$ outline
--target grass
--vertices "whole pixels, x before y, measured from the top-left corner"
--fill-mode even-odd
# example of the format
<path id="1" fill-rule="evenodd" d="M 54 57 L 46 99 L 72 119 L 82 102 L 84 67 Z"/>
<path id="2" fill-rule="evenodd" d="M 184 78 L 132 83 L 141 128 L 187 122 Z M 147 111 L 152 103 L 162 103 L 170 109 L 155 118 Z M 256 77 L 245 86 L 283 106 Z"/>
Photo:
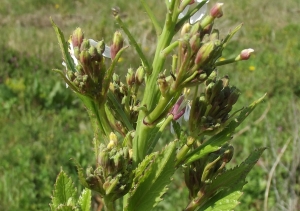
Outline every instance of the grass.
<path id="1" fill-rule="evenodd" d="M 54 68 L 61 68 L 61 56 L 55 36 L 49 20 L 50 15 L 67 37 L 78 25 L 84 29 L 86 36 L 99 40 L 103 38 L 109 44 L 112 33 L 119 28 L 114 23 L 110 9 L 114 6 L 120 7 L 123 18 L 134 35 L 139 36 L 139 41 L 150 59 L 155 49 L 155 35 L 152 27 L 140 4 L 121 0 L 113 0 L 106 4 L 93 0 L 62 1 L 48 0 L 43 1 L 31 0 L 24 0 L 17 4 L 7 0 L 0 0 L 0 24 L 1 28 L 0 53 L 0 161 L 0 210 L 8 211 L 17 210 L 49 210 L 50 196 L 56 176 L 61 167 L 77 181 L 74 166 L 69 160 L 73 156 L 85 167 L 94 161 L 91 148 L 92 131 L 82 105 L 65 86 L 61 79 L 50 70 Z M 299 39 L 300 27 L 296 18 L 300 10 L 300 4 L 297 0 L 275 1 L 254 1 L 228 1 L 224 7 L 224 17 L 216 22 L 217 26 L 225 32 L 241 22 L 245 25 L 231 43 L 223 56 L 228 58 L 237 54 L 244 48 L 255 48 L 255 54 L 249 61 L 238 63 L 219 69 L 220 75 L 229 74 L 232 83 L 241 89 L 242 93 L 238 107 L 246 105 L 267 92 L 268 96 L 263 105 L 258 108 L 240 128 L 232 142 L 235 146 L 236 155 L 232 164 L 242 162 L 255 147 L 267 146 L 268 149 L 248 177 L 249 184 L 245 187 L 241 205 L 235 210 L 263 210 L 266 200 L 265 195 L 269 173 L 284 145 L 291 140 L 275 169 L 268 192 L 268 206 L 265 210 L 299 210 L 299 175 L 300 159 L 298 151 L 300 146 L 299 133 L 300 84 L 299 67 L 300 48 Z M 180 210 L 187 202 L 183 199 L 187 194 L 183 188 L 184 184 L 180 182 L 180 175 L 176 175 L 171 190 L 156 210 Z M 124 72 L 129 66 L 136 68 L 139 62 L 134 51 L 130 48 L 124 59 L 119 65 L 119 71 Z M 150 6 L 158 12 L 158 17 L 164 17 L 163 2 L 149 1 Z M 210 7 L 215 2 L 211 0 Z M 257 124 L 251 124 L 258 119 Z M 178 190 L 174 195 L 174 189 Z"/>

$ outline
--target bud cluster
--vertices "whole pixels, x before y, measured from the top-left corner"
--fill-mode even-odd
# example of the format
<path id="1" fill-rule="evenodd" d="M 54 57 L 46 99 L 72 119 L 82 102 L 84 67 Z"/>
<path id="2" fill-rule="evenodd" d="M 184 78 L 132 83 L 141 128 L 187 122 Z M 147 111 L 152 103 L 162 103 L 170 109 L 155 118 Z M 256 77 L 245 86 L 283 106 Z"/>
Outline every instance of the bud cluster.
<path id="1" fill-rule="evenodd" d="M 109 88 L 112 93 L 114 93 L 115 96 L 120 105 L 122 105 L 122 108 L 127 115 L 127 116 L 130 120 L 131 123 L 136 123 L 138 115 L 138 110 L 136 109 L 140 106 L 140 102 L 137 97 L 139 88 L 143 84 L 144 80 L 144 78 L 145 70 L 143 66 L 141 66 L 135 71 L 131 68 L 129 68 L 127 73 L 125 77 L 125 82 L 123 83 L 120 79 L 119 75 L 115 74 L 113 75 L 113 79 L 111 83 Z M 119 119 L 119 117 L 116 113 L 112 113 L 116 119 Z M 110 107 L 114 107 L 113 103 Z M 124 134 L 123 132 L 120 134 Z"/>
<path id="2" fill-rule="evenodd" d="M 126 194 L 131 186 L 133 169 L 132 164 L 132 152 L 126 147 L 120 147 L 117 140 L 117 138 L 113 132 L 110 136 L 110 141 L 107 146 L 100 144 L 98 158 L 98 164 L 96 169 L 94 171 L 92 168 L 88 170 L 87 175 L 86 181 L 90 188 L 100 193 L 102 197 L 108 197 L 113 201 L 121 197 Z"/>
<path id="3" fill-rule="evenodd" d="M 202 94 L 194 100 L 192 106 L 190 114 L 189 125 L 192 133 L 196 132 L 203 135 L 212 135 L 218 132 L 226 126 L 227 121 L 230 117 L 229 113 L 232 109 L 233 106 L 237 101 L 241 92 L 234 86 L 229 86 L 229 77 L 227 76 L 217 80 L 216 77 L 216 72 L 213 72 L 210 79 L 206 80 L 205 85 L 206 85 L 205 90 Z"/>
<path id="4" fill-rule="evenodd" d="M 188 166 L 184 168 L 185 182 L 189 190 L 189 195 L 191 199 L 195 198 L 204 194 L 207 187 L 216 176 L 220 174 L 226 170 L 225 165 L 233 158 L 234 149 L 232 145 L 225 144 L 218 151 L 208 154 L 204 159 L 198 160 L 192 163 Z M 206 193 L 208 195 L 210 193 Z"/>
<path id="5" fill-rule="evenodd" d="M 123 39 L 120 32 L 115 33 L 111 47 L 106 46 L 103 40 L 98 42 L 91 39 L 85 39 L 84 34 L 81 28 L 77 28 L 72 34 L 69 41 L 69 52 L 75 66 L 76 71 L 69 70 L 68 69 L 66 73 L 67 79 L 76 89 L 80 93 L 97 99 L 104 100 L 100 98 L 106 95 L 107 90 L 111 75 L 111 71 L 109 72 L 105 64 L 105 57 L 113 59 L 123 46 Z"/>

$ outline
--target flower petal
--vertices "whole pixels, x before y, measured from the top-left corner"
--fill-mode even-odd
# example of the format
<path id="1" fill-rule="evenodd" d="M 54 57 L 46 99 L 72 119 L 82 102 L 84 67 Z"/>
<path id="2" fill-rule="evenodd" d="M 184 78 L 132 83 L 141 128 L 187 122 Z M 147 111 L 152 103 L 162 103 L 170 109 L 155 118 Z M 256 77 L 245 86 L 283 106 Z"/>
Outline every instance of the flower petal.
<path id="1" fill-rule="evenodd" d="M 191 107 L 189 103 L 186 105 L 184 116 L 184 120 L 187 121 L 189 120 Z"/>
<path id="2" fill-rule="evenodd" d="M 190 6 L 188 4 L 180 14 L 179 14 L 178 18 L 180 19 L 184 17 L 187 13 L 189 9 Z"/>
<path id="3" fill-rule="evenodd" d="M 107 58 L 111 58 L 111 48 L 109 46 L 105 45 L 105 49 L 103 53 L 102 54 L 103 56 Z"/>
<path id="4" fill-rule="evenodd" d="M 201 19 L 203 18 L 206 13 L 207 9 L 207 4 L 204 4 L 190 19 L 190 24 L 194 24 L 195 23 Z"/>

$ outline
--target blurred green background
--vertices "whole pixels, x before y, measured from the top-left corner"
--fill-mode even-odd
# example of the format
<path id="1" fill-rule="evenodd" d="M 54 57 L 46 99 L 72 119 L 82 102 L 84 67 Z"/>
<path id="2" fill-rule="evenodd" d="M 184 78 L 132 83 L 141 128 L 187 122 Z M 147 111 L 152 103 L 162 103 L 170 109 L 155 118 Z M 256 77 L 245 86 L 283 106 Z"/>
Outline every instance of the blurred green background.
<path id="1" fill-rule="evenodd" d="M 86 36 L 98 40 L 103 39 L 110 44 L 113 32 L 118 29 L 111 14 L 111 7 L 118 6 L 121 10 L 122 17 L 142 46 L 148 57 L 152 59 L 155 48 L 155 34 L 150 22 L 138 1 L 112 0 L 0 0 L 0 172 L 0 210 L 6 211 L 31 210 L 49 210 L 50 199 L 56 176 L 62 168 L 72 177 L 79 189 L 81 188 L 76 178 L 76 170 L 70 161 L 71 157 L 75 158 L 85 167 L 94 164 L 92 146 L 92 130 L 83 106 L 71 91 L 67 89 L 61 78 L 50 69 L 55 68 L 62 68 L 62 58 L 55 35 L 49 20 L 50 15 L 67 37 L 79 25 L 84 31 Z M 222 37 L 239 23 L 244 22 L 242 30 L 236 35 L 224 53 L 224 58 L 229 58 L 236 55 L 243 49 L 251 47 L 256 51 L 250 60 L 219 68 L 219 76 L 229 74 L 232 84 L 237 86 L 242 92 L 237 108 L 247 105 L 264 94 L 269 93 L 263 104 L 257 108 L 240 128 L 232 141 L 236 154 L 231 166 L 235 165 L 247 157 L 255 148 L 263 146 L 268 147 L 248 178 L 248 183 L 245 187 L 240 206 L 235 210 L 300 210 L 300 173 L 300 140 L 299 135 L 300 77 L 299 73 L 300 67 L 300 0 L 271 1 L 265 0 L 236 0 L 224 2 L 224 16 L 216 22 L 216 27 L 220 29 Z M 156 210 L 181 210 L 187 204 L 187 194 L 179 171 L 164 200 Z M 128 67 L 136 68 L 140 61 L 130 47 L 117 68 L 122 73 L 126 72 Z M 157 11 L 157 16 L 162 21 L 165 15 L 164 0 L 149 0 L 150 7 Z M 211 0 L 209 6 L 217 2 Z M 283 151 L 285 144 L 287 148 Z"/>

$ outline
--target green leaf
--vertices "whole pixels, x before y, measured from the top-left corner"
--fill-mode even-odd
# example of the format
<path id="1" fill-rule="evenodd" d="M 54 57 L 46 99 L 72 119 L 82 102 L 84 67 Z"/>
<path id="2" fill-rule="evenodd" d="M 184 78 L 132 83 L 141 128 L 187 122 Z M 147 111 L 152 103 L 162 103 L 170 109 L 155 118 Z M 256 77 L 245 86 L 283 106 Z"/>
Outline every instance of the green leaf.
<path id="1" fill-rule="evenodd" d="M 247 175 L 256 163 L 257 161 L 260 157 L 263 152 L 266 148 L 261 148 L 256 150 L 250 154 L 248 158 L 242 163 L 234 168 L 226 171 L 222 174 L 215 178 L 205 191 L 210 193 L 214 193 L 215 192 L 221 188 L 231 188 L 238 184 L 240 182 L 244 181 Z"/>
<path id="2" fill-rule="evenodd" d="M 91 190 L 90 190 L 86 188 L 82 191 L 81 197 L 80 195 L 79 200 L 79 204 L 81 208 L 81 211 L 90 211 L 91 207 Z"/>
<path id="3" fill-rule="evenodd" d="M 50 204 L 51 210 L 70 210 L 70 209 L 66 207 L 75 207 L 76 205 L 76 197 L 75 199 L 76 193 L 76 189 L 73 184 L 71 178 L 69 177 L 61 170 L 57 178 L 54 189 L 52 200 L 52 204 Z M 61 208 L 64 207 L 66 208 Z"/>
<path id="4" fill-rule="evenodd" d="M 56 34 L 59 44 L 63 57 L 64 60 L 67 66 L 68 71 L 69 70 L 73 70 L 71 71 L 76 72 L 75 64 L 74 64 L 73 60 L 70 55 L 68 49 L 68 45 L 61 30 L 59 29 L 53 21 L 54 20 L 50 19 L 51 22 Z"/>
<path id="5" fill-rule="evenodd" d="M 79 180 L 82 185 L 86 188 L 89 188 L 89 186 L 87 182 L 86 181 L 84 172 L 82 167 L 77 160 L 76 160 L 72 158 L 71 160 L 72 160 L 77 169 Z"/>
<path id="6" fill-rule="evenodd" d="M 239 203 L 238 199 L 240 198 L 243 193 L 242 191 L 241 191 L 245 183 L 246 182 L 241 182 L 241 183 L 237 185 L 232 188 L 221 191 L 209 200 L 204 206 L 197 210 L 200 211 L 204 211 L 202 210 L 209 211 L 232 211 Z"/>
<path id="7" fill-rule="evenodd" d="M 237 118 L 231 121 L 224 130 L 212 137 L 193 151 L 188 154 L 187 153 L 185 164 L 188 164 L 200 159 L 206 155 L 217 150 L 225 143 L 230 140 L 235 130 L 245 119 L 255 108 L 259 103 L 261 103 L 266 95 L 255 101 L 250 105 L 242 110 Z"/>
<path id="8" fill-rule="evenodd" d="M 167 185 L 171 182 L 170 177 L 174 174 L 175 170 L 175 161 L 176 151 L 175 142 L 172 142 L 164 148 L 161 153 L 153 153 L 147 156 L 139 165 L 135 171 L 135 176 L 132 187 L 129 193 L 129 197 L 127 203 L 126 211 L 147 211 L 152 209 L 156 204 L 162 200 L 161 198 L 163 194 L 167 191 Z"/>

